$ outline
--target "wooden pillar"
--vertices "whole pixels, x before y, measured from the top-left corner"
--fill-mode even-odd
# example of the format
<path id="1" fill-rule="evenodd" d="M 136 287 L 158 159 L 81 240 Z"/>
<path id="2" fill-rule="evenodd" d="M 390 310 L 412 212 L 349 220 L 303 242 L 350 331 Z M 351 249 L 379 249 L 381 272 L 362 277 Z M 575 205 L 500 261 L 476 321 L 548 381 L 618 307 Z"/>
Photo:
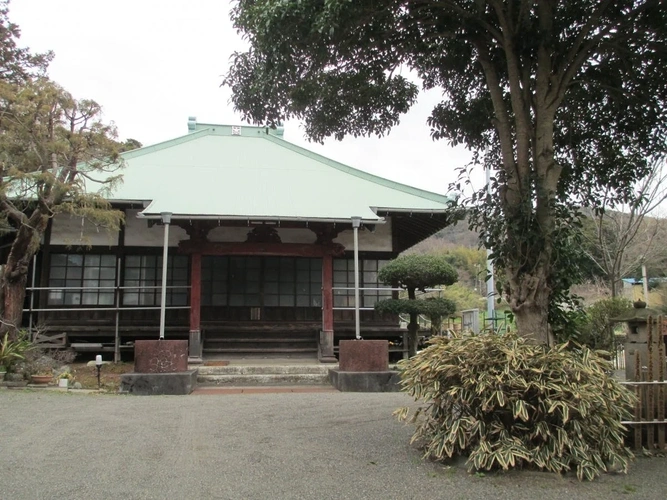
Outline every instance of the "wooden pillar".
<path id="1" fill-rule="evenodd" d="M 322 257 L 322 329 L 320 334 L 319 357 L 320 361 L 324 363 L 335 362 L 337 361 L 334 355 L 333 307 L 333 258 L 331 254 L 327 254 Z"/>
<path id="2" fill-rule="evenodd" d="M 201 321 L 201 261 L 202 257 L 201 253 L 193 253 L 191 256 L 190 303 L 189 349 L 189 357 L 188 362 L 193 364 L 202 363 L 202 350 L 201 329 L 200 325 Z"/>

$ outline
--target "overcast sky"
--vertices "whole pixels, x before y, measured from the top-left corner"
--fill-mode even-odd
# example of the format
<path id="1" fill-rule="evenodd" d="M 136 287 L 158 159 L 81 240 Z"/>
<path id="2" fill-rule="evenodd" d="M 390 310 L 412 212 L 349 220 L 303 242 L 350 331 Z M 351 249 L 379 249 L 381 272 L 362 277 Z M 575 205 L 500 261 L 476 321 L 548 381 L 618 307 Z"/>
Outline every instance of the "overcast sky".
<path id="1" fill-rule="evenodd" d="M 234 50 L 243 50 L 244 42 L 232 27 L 229 17 L 232 2 L 224 0 L 11 0 L 9 18 L 23 30 L 20 44 L 36 51 L 54 50 L 55 58 L 50 67 L 49 76 L 79 98 L 92 98 L 103 106 L 106 119 L 116 122 L 121 139 L 134 138 L 147 145 L 187 134 L 187 116 L 196 116 L 199 122 L 223 124 L 242 124 L 240 116 L 231 108 L 229 90 L 219 86 L 228 69 L 230 56 Z M 451 148 L 444 141 L 432 142 L 426 120 L 439 95 L 438 91 L 421 94 L 418 103 L 391 133 L 383 138 L 348 138 L 341 142 L 331 139 L 321 145 L 308 142 L 298 122 L 286 122 L 285 139 L 348 165 L 394 180 L 439 193 L 447 193 L 449 183 L 457 178 L 456 169 L 468 163 L 470 154 L 462 148 Z"/>

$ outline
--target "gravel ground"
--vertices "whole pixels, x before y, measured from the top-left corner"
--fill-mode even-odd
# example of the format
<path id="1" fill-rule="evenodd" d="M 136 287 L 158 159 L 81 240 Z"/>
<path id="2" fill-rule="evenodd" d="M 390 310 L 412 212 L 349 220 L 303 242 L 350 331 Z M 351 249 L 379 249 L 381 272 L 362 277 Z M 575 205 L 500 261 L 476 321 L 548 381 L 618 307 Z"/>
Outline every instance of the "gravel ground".
<path id="1" fill-rule="evenodd" d="M 637 459 L 628 474 L 608 474 L 592 483 L 578 482 L 575 477 L 535 472 L 468 474 L 463 466 L 446 467 L 421 460 L 419 451 L 409 445 L 411 428 L 395 421 L 390 413 L 397 407 L 411 403 L 404 394 L 312 393 L 176 396 L 147 397 L 4 390 L 0 392 L 0 492 L 1 500 L 26 499 L 338 499 L 587 499 L 640 498 L 644 500 L 667 498 L 667 458 Z"/>

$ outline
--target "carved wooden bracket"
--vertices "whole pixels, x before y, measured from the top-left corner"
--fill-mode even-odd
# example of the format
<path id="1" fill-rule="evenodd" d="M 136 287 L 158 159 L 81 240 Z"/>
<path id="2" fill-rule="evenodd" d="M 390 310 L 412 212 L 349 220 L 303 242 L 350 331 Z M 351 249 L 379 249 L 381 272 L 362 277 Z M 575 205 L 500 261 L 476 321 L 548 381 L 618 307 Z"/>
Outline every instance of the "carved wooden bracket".
<path id="1" fill-rule="evenodd" d="M 331 244 L 333 241 L 343 229 L 342 225 L 336 228 L 333 224 L 327 224 L 320 223 L 316 224 L 310 224 L 309 229 L 315 233 L 317 237 L 315 244 L 319 244 L 324 245 Z"/>
<path id="2" fill-rule="evenodd" d="M 207 221 L 194 220 L 189 222 L 187 221 L 176 223 L 184 229 L 189 236 L 191 241 L 202 242 L 208 241 L 208 235 L 209 231 L 213 228 L 213 224 Z"/>
<path id="3" fill-rule="evenodd" d="M 249 243 L 281 243 L 281 239 L 274 227 L 265 225 L 255 226 L 249 233 L 248 231 L 246 242 Z"/>

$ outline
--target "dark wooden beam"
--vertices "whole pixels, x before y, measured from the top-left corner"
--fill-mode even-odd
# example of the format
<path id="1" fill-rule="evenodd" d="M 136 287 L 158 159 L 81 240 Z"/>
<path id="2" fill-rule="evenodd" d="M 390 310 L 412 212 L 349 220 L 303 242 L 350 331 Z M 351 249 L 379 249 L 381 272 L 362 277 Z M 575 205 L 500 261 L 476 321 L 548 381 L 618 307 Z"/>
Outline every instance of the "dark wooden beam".
<path id="1" fill-rule="evenodd" d="M 220 255 L 270 256 L 321 257 L 328 255 L 338 256 L 343 254 L 345 249 L 342 245 L 337 244 L 321 245 L 289 243 L 230 243 L 200 242 L 186 240 L 179 243 L 178 251 L 183 254 Z"/>

